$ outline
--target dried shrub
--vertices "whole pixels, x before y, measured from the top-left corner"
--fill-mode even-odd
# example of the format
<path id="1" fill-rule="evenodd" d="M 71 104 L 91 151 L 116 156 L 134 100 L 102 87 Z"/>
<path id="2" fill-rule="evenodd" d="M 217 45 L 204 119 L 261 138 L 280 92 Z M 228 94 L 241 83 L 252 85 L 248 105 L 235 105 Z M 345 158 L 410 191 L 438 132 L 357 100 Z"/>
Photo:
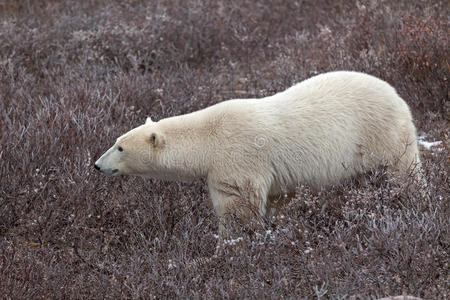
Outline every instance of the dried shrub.
<path id="1" fill-rule="evenodd" d="M 204 2 L 191 0 L 123 1 L 7 1 L 0 2 L 0 255 L 0 290 L 5 298 L 253 298 L 370 298 L 404 294 L 430 299 L 448 299 L 449 256 L 448 125 L 448 4 L 444 1 L 277 1 Z M 313 192 L 308 186 L 300 186 L 295 197 L 284 208 L 278 217 L 247 224 L 237 219 L 229 225 L 232 235 L 215 258 L 208 260 L 216 251 L 217 219 L 214 215 L 202 180 L 189 184 L 169 183 L 139 178 L 106 178 L 94 172 L 92 164 L 117 136 L 144 121 L 148 114 L 155 119 L 190 112 L 230 98 L 259 97 L 270 95 L 317 73 L 340 69 L 363 71 L 378 76 L 392 84 L 411 107 L 419 133 L 429 141 L 443 141 L 438 145 L 422 151 L 424 173 L 429 185 L 428 200 L 411 184 L 412 178 L 396 181 L 382 168 L 366 176 L 363 182 L 355 181 Z"/>

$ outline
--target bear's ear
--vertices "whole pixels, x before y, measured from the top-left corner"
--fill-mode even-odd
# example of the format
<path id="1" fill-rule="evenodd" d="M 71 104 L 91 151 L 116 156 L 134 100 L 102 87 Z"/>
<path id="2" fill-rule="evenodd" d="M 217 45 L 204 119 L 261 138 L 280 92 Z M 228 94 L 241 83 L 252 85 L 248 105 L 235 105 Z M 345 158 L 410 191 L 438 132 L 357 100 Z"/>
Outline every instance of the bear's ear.
<path id="1" fill-rule="evenodd" d="M 151 133 L 150 138 L 150 142 L 154 147 L 158 147 L 162 145 L 164 140 L 163 139 L 162 135 L 160 134 L 155 133 Z"/>
<path id="2" fill-rule="evenodd" d="M 152 123 L 153 123 L 153 122 L 150 117 L 147 117 L 145 124 L 146 125 Z"/>

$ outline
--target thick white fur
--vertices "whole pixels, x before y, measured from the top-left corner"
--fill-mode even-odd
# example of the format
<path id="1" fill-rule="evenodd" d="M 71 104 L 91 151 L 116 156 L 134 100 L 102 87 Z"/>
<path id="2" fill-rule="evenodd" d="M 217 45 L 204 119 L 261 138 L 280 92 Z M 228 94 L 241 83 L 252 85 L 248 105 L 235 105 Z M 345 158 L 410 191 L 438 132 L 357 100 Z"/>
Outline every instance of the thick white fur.
<path id="1" fill-rule="evenodd" d="M 317 187 L 338 183 L 345 179 L 372 169 L 383 163 L 401 172 L 406 172 L 411 167 L 420 168 L 420 164 L 415 127 L 408 106 L 388 83 L 369 75 L 355 72 L 339 71 L 315 76 L 273 96 L 260 99 L 240 99 L 225 101 L 199 111 L 154 122 L 150 120 L 119 138 L 114 146 L 97 161 L 97 165 L 103 170 L 119 169 L 116 174 L 135 174 L 170 180 L 189 180 L 206 176 L 212 202 L 218 216 L 222 216 L 235 204 L 245 198 L 250 199 L 264 216 L 269 200 L 293 191 L 300 183 Z M 125 150 L 119 154 L 114 150 L 120 145 Z"/>

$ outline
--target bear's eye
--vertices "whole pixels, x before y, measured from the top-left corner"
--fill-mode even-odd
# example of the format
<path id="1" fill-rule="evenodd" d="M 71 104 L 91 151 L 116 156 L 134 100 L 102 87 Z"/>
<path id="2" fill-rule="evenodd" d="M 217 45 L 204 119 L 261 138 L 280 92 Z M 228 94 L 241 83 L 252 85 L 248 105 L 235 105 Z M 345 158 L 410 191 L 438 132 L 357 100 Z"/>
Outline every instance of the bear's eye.
<path id="1" fill-rule="evenodd" d="M 123 150 L 123 149 L 120 145 L 118 148 L 119 153 L 120 152 L 124 151 Z"/>

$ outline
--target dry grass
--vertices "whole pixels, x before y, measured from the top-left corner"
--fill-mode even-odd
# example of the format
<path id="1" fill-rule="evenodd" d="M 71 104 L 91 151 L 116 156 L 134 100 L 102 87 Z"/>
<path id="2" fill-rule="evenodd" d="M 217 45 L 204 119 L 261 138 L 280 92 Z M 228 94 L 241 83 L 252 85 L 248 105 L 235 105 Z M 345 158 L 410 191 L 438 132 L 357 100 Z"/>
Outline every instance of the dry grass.
<path id="1" fill-rule="evenodd" d="M 4 298 L 281 298 L 288 297 L 345 299 L 407 294 L 430 299 L 447 299 L 449 289 L 449 253 L 450 245 L 448 161 L 449 4 L 445 1 L 330 1 L 242 1 L 238 3 L 188 0 L 124 1 L 20 1 L 4 0 L 0 4 L 0 289 Z M 307 187 L 300 187 L 297 195 L 271 225 L 246 231 L 236 222 L 233 229 L 240 242 L 227 244 L 218 258 L 209 263 L 187 267 L 192 260 L 210 255 L 215 252 L 217 226 L 203 182 L 188 184 L 168 183 L 138 178 L 107 178 L 94 172 L 92 162 L 123 132 L 143 122 L 148 114 L 156 119 L 192 111 L 234 97 L 261 97 L 280 91 L 314 74 L 337 69 L 356 70 L 372 74 L 390 82 L 412 108 L 418 130 L 427 134 L 426 139 L 443 141 L 439 149 L 423 150 L 424 169 L 430 186 L 430 200 L 423 200 L 408 182 L 392 182 L 383 170 L 369 175 L 367 185 L 349 184 L 313 192 Z"/>

